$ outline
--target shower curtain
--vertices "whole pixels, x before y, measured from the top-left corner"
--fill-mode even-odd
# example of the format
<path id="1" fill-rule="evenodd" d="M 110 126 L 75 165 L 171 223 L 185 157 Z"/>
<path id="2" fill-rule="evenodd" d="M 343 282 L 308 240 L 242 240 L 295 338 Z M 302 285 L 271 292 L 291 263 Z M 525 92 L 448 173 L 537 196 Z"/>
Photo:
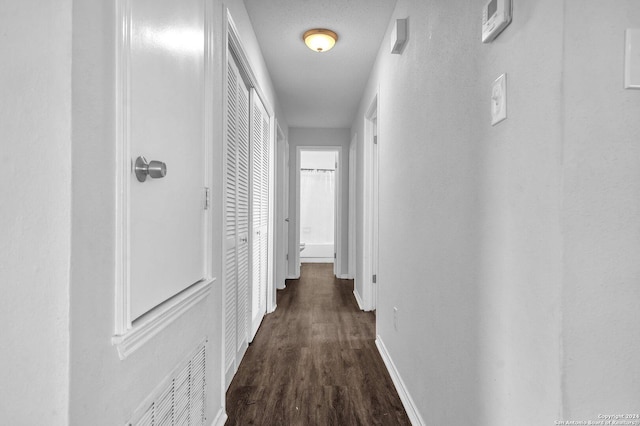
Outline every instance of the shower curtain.
<path id="1" fill-rule="evenodd" d="M 310 249 L 306 252 L 302 252 L 301 257 L 308 255 L 312 257 L 333 257 L 334 229 L 335 180 L 335 170 L 301 169 L 300 212 L 300 241 L 305 244 L 305 250 Z"/>

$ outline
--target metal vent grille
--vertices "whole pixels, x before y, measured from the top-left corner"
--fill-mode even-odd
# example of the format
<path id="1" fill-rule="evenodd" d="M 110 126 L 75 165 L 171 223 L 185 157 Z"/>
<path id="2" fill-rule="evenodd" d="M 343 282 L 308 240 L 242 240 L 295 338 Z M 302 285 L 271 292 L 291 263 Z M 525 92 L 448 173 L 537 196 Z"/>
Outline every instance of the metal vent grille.
<path id="1" fill-rule="evenodd" d="M 205 363 L 206 359 L 205 352 L 205 342 L 202 342 L 186 362 L 181 364 L 152 394 L 138 410 L 132 421 L 128 422 L 126 426 L 181 426 L 185 425 L 192 426 L 201 426 L 205 424 Z"/>

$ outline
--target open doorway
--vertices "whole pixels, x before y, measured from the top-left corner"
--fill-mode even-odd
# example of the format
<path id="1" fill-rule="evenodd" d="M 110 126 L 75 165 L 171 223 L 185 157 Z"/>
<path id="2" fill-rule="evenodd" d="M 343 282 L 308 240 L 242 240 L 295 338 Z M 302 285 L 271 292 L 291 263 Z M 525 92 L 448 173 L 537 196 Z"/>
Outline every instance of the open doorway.
<path id="1" fill-rule="evenodd" d="M 298 266 L 303 263 L 334 263 L 334 273 L 338 272 L 336 261 L 339 250 L 338 244 L 340 233 L 340 185 L 340 176 L 339 171 L 340 147 L 299 147 L 298 152 L 298 215 L 299 219 L 297 232 L 299 239 Z"/>

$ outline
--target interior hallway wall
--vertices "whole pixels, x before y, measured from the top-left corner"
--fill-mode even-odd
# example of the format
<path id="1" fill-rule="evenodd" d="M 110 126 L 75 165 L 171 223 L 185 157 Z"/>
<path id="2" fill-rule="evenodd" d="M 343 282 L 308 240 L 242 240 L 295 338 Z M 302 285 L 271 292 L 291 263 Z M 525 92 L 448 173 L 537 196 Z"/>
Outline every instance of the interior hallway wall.
<path id="1" fill-rule="evenodd" d="M 299 225 L 297 215 L 297 206 L 298 200 L 296 186 L 296 160 L 298 147 L 311 146 L 339 146 L 343 148 L 339 162 L 339 173 L 341 177 L 342 196 L 341 239 L 339 243 L 341 247 L 341 267 L 340 276 L 344 277 L 348 276 L 348 237 L 349 181 L 348 176 L 350 136 L 350 129 L 320 128 L 291 128 L 289 131 L 290 161 L 290 177 L 289 214 L 289 263 L 288 278 L 297 278 L 295 258 L 292 248 L 296 247 L 296 230 Z"/>
<path id="2" fill-rule="evenodd" d="M 640 286 L 640 97 L 640 90 L 627 90 L 623 88 L 625 28 L 640 28 L 640 2 L 629 0 L 612 0 L 605 2 L 593 0 L 566 0 L 564 113 L 565 127 L 563 209 L 564 260 L 563 277 L 563 382 L 565 419 L 596 419 L 598 414 L 638 413 L 640 409 Z"/>
<path id="3" fill-rule="evenodd" d="M 380 253 L 377 329 L 426 424 L 445 424 L 455 415 L 482 425 L 545 424 L 561 417 L 560 376 L 560 339 L 561 263 L 560 215 L 562 131 L 562 3 L 544 0 L 530 4 L 518 3 L 513 23 L 492 44 L 484 45 L 480 41 L 481 4 L 476 1 L 447 2 L 399 0 L 393 18 L 409 18 L 409 41 L 402 55 L 389 54 L 389 28 L 352 131 L 358 134 L 358 152 L 363 152 L 363 116 L 379 89 L 380 217 Z M 496 126 L 490 126 L 491 82 L 505 71 L 508 75 L 508 120 Z M 363 161 L 360 155 L 357 167 L 359 175 L 357 223 L 363 216 Z M 358 266 L 362 265 L 362 229 L 358 229 Z M 398 328 L 394 327 L 393 307 L 398 307 Z"/>
<path id="4" fill-rule="evenodd" d="M 71 205 L 71 28 L 72 4 L 71 0 L 3 2 L 0 23 L 0 169 L 0 279 L 2 290 L 0 301 L 0 321 L 3 325 L 3 344 L 0 353 L 0 423 L 10 425 L 25 425 L 46 424 L 56 426 L 68 425 L 69 377 L 69 304 Z"/>
<path id="5" fill-rule="evenodd" d="M 599 413 L 636 412 L 640 391 L 637 336 L 640 332 L 638 256 L 640 252 L 638 144 L 640 92 L 622 89 L 624 29 L 640 26 L 640 4 L 627 0 L 603 3 L 592 0 L 516 2 L 513 23 L 491 44 L 480 43 L 481 4 L 476 1 L 448 2 L 399 0 L 393 18 L 409 18 L 409 41 L 403 55 L 389 55 L 389 36 L 384 41 L 351 133 L 358 134 L 358 152 L 363 152 L 363 115 L 379 89 L 380 209 L 380 254 L 377 329 L 426 424 L 445 424 L 452 414 L 480 425 L 551 424 L 557 420 L 596 420 Z M 502 73 L 507 73 L 507 121 L 490 126 L 491 82 Z M 363 219 L 363 157 L 358 157 L 357 223 Z M 361 269 L 363 236 L 358 228 L 358 265 Z M 398 307 L 398 328 L 394 327 L 393 308 Z"/>
<path id="6" fill-rule="evenodd" d="M 363 224 L 364 210 L 364 115 L 378 92 L 379 208 L 379 247 L 377 332 L 386 347 L 427 425 L 461 423 L 470 420 L 480 424 L 482 404 L 477 357 L 480 343 L 478 335 L 480 283 L 476 279 L 480 269 L 479 248 L 481 167 L 478 161 L 482 147 L 477 135 L 486 116 L 482 114 L 484 104 L 476 71 L 479 57 L 479 4 L 472 0 L 449 2 L 413 0 L 399 0 L 380 50 L 352 130 L 358 137 L 358 154 L 357 223 Z M 395 18 L 408 18 L 408 42 L 402 55 L 390 55 L 389 34 Z M 362 284 L 363 240 L 363 227 L 357 227 L 357 283 Z M 398 307 L 398 329 L 394 328 L 393 307 Z"/>
<path id="7" fill-rule="evenodd" d="M 115 85 L 116 2 L 106 3 L 100 0 L 74 1 L 73 68 L 73 219 L 72 248 L 70 416 L 71 425 L 113 425 L 126 423 L 146 397 L 150 395 L 162 381 L 206 336 L 209 340 L 207 347 L 207 384 L 206 417 L 212 421 L 222 408 L 221 375 L 221 322 L 222 298 L 220 266 L 221 248 L 215 244 L 213 276 L 218 277 L 209 296 L 192 308 L 122 361 L 111 339 L 115 330 L 116 195 L 119 190 L 116 180 Z M 221 40 L 222 6 L 215 2 L 209 2 L 209 8 L 215 3 L 217 40 Z M 221 150 L 217 147 L 212 150 L 214 173 L 220 169 Z M 214 72 L 221 73 L 221 54 L 215 56 Z M 222 221 L 218 205 L 214 204 L 214 224 Z M 219 119 L 214 125 L 216 140 L 221 140 Z M 212 188 L 212 197 L 217 200 L 222 190 L 217 186 Z M 213 229 L 215 242 L 221 239 L 219 226 Z M 222 96 L 221 86 L 215 85 L 215 100 Z M 221 116 L 220 103 L 215 102 L 214 116 Z"/>
<path id="8" fill-rule="evenodd" d="M 211 114 L 213 118 L 212 159 L 214 177 L 211 192 L 213 215 L 213 276 L 217 278 L 210 295 L 179 318 L 124 360 L 120 360 L 115 346 L 110 343 L 114 333 L 116 201 L 115 150 L 115 22 L 115 2 L 107 3 L 100 0 L 88 0 L 73 3 L 73 213 L 71 313 L 70 423 L 76 425 L 124 425 L 138 406 L 174 368 L 206 335 L 208 339 L 206 419 L 212 423 L 224 407 L 222 368 L 223 311 L 222 260 L 222 217 L 221 204 L 214 201 L 223 199 L 222 177 L 223 103 L 223 66 L 226 38 L 223 29 L 226 18 L 222 0 L 205 0 L 206 7 L 213 15 L 213 78 Z M 256 76 L 277 115 L 280 111 L 242 0 L 224 1 L 230 10 Z"/>

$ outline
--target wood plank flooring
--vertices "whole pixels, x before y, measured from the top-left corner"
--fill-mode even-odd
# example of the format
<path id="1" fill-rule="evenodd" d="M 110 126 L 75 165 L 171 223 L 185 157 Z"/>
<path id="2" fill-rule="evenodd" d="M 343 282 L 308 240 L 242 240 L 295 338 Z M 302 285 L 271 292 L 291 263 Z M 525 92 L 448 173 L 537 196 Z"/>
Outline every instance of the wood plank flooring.
<path id="1" fill-rule="evenodd" d="M 375 344 L 375 317 L 373 313 L 359 311 L 353 293 L 353 281 L 339 280 L 333 276 L 331 264 L 302 264 L 301 280 L 287 280 L 287 288 L 277 293 L 277 310 L 265 317 L 236 374 L 226 395 L 227 425 L 345 425 L 411 425 Z"/>

